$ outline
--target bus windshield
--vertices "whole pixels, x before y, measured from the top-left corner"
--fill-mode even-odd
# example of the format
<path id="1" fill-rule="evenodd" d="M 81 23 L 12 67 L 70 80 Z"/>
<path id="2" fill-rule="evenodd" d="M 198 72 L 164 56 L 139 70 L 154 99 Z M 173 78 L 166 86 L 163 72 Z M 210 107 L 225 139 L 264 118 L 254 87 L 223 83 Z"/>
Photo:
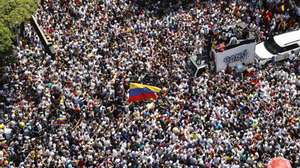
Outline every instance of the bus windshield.
<path id="1" fill-rule="evenodd" d="M 300 46 L 296 43 L 294 43 L 294 44 L 283 47 L 280 47 L 275 41 L 273 37 L 270 37 L 269 39 L 264 42 L 264 45 L 265 47 L 270 53 L 275 54 L 281 53 L 283 52 L 292 50 L 297 48 Z"/>
<path id="2" fill-rule="evenodd" d="M 270 37 L 269 39 L 264 42 L 264 45 L 265 47 L 269 52 L 273 54 L 277 54 L 281 52 L 281 48 L 275 41 L 273 37 Z"/>

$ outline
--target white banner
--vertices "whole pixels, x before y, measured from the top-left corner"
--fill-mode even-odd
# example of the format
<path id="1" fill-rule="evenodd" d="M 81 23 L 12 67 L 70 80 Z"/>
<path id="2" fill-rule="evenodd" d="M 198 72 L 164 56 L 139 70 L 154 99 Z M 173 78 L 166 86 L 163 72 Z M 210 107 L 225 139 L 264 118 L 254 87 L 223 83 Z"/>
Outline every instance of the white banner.
<path id="1" fill-rule="evenodd" d="M 246 64 L 250 64 L 254 62 L 255 60 L 255 49 L 256 43 L 254 42 L 250 42 L 252 43 L 243 44 L 233 48 L 226 50 L 223 52 L 219 52 L 215 53 L 215 57 L 216 69 L 217 72 L 223 70 L 225 70 L 227 66 L 233 67 L 238 64 L 244 63 Z"/>

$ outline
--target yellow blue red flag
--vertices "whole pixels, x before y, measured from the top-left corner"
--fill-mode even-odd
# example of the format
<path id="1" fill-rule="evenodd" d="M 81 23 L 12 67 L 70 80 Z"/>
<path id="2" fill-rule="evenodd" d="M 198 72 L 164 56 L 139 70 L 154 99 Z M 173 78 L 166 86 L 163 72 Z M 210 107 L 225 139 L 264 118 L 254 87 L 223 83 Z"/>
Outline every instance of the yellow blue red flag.
<path id="1" fill-rule="evenodd" d="M 129 98 L 128 102 L 130 103 L 147 100 L 153 99 L 157 99 L 158 98 L 158 94 L 161 90 L 160 88 L 153 86 L 144 84 L 136 83 L 130 83 L 129 94 Z"/>

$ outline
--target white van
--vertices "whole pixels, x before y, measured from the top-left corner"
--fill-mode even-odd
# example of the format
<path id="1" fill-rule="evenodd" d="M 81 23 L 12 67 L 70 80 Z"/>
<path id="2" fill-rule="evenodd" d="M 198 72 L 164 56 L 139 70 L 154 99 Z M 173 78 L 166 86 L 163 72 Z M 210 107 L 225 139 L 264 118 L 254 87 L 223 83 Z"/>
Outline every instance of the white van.
<path id="1" fill-rule="evenodd" d="M 209 68 L 208 64 L 203 60 L 200 61 L 202 62 L 197 62 L 197 56 L 193 55 L 195 56 L 191 56 L 186 63 L 187 72 L 188 70 L 192 76 L 197 77 L 198 77 Z"/>
<path id="2" fill-rule="evenodd" d="M 269 62 L 273 59 L 275 60 L 273 61 L 280 61 L 286 59 L 291 55 L 292 51 L 296 54 L 297 56 L 300 51 L 300 30 L 296 30 L 291 32 L 285 33 L 271 37 L 267 40 L 256 45 L 255 52 L 257 61 L 258 61 L 260 65 L 263 65 Z"/>

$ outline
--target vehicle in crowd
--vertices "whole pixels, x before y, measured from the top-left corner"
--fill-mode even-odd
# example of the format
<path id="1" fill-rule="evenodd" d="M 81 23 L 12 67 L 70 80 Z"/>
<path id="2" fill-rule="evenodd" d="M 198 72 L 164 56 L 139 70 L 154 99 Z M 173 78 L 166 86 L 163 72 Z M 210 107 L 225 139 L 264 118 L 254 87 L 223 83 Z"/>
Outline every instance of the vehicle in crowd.
<path id="1" fill-rule="evenodd" d="M 284 60 L 288 58 L 292 55 L 298 56 L 297 55 L 299 54 L 300 50 L 300 30 L 295 30 L 297 31 L 293 31 L 277 35 L 270 37 L 265 41 L 257 44 L 255 48 L 256 59 L 257 61 L 260 65 L 264 65 L 267 63 L 274 61 L 276 62 Z"/>
<path id="2" fill-rule="evenodd" d="M 198 60 L 197 61 L 197 56 L 194 55 L 190 57 L 187 62 L 186 65 L 187 70 L 189 71 L 192 76 L 197 77 L 198 77 L 205 71 L 209 68 L 209 64 L 208 66 L 207 61 L 202 59 Z"/>

